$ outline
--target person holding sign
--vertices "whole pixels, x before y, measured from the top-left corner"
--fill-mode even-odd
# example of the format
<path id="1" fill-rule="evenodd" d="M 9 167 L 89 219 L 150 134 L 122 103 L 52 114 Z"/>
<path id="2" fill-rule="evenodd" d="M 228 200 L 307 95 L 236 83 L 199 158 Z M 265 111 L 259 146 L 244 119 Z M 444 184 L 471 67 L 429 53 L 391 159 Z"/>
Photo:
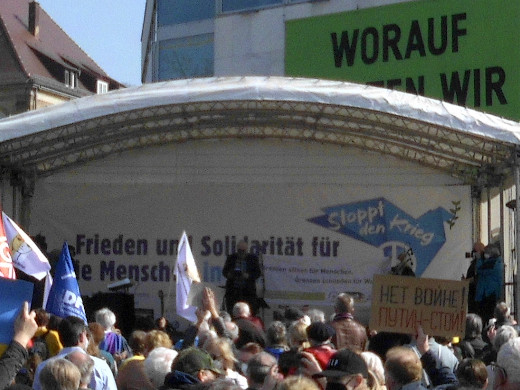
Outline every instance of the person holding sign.
<path id="1" fill-rule="evenodd" d="M 29 312 L 28 306 L 28 302 L 24 302 L 23 306 L 14 323 L 14 337 L 8 348 L 0 359 L 0 389 L 6 388 L 14 379 L 17 373 L 28 358 L 28 353 L 26 346 L 34 335 L 38 327 L 38 326 L 35 320 L 36 314 L 34 311 Z"/>
<path id="2" fill-rule="evenodd" d="M 222 273 L 227 280 L 225 287 L 226 290 L 225 295 L 226 310 L 231 314 L 234 306 L 238 301 L 246 302 L 251 309 L 253 315 L 256 315 L 258 306 L 258 300 L 256 292 L 256 281 L 261 275 L 258 256 L 248 252 L 248 243 L 242 240 L 238 243 L 237 252 L 232 254 L 227 257 Z"/>

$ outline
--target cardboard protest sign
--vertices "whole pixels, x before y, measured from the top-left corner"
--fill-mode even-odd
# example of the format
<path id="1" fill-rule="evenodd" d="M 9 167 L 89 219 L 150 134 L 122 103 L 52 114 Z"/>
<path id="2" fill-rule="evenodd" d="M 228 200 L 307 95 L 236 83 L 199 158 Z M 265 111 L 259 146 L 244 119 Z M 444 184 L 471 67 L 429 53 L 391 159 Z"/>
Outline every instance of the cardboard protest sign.
<path id="1" fill-rule="evenodd" d="M 464 336 L 467 310 L 468 289 L 469 281 L 457 281 L 388 275 L 375 275 L 373 280 L 372 301 L 370 324 L 371 330 L 415 334 L 417 326 L 421 326 L 426 334 L 449 337 L 458 336 Z"/>

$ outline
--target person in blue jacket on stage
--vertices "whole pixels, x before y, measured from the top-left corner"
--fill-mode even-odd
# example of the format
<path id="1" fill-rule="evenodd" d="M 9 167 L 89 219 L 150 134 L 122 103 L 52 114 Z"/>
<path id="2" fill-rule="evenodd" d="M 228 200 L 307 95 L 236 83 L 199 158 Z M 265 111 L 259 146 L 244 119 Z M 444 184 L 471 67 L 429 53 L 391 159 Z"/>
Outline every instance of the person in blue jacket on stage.
<path id="1" fill-rule="evenodd" d="M 475 301 L 479 303 L 479 314 L 485 324 L 492 317 L 496 303 L 501 300 L 504 284 L 504 266 L 503 261 L 500 255 L 500 250 L 497 244 L 490 244 L 485 247 L 483 257 L 478 260 L 476 265 L 477 283 L 475 297 Z"/>

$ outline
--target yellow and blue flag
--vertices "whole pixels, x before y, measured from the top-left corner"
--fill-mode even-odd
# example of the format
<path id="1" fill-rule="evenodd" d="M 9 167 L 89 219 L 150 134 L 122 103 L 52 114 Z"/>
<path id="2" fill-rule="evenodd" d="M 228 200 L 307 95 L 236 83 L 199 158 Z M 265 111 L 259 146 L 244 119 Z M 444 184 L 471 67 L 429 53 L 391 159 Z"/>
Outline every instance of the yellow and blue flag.
<path id="1" fill-rule="evenodd" d="M 28 235 L 10 218 L 2 211 L 2 220 L 13 263 L 16 268 L 41 281 L 47 274 L 50 271 L 51 267 L 46 257 Z"/>

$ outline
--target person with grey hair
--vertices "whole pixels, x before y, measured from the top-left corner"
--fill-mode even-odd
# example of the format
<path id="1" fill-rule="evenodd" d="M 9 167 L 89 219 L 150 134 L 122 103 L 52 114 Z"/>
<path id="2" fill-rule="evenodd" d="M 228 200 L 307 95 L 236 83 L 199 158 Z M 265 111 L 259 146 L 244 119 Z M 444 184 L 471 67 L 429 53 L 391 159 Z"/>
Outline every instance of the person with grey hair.
<path id="1" fill-rule="evenodd" d="M 251 312 L 248 304 L 244 302 L 237 302 L 234 306 L 232 311 L 233 321 L 238 326 L 239 332 L 238 338 L 235 342 L 235 346 L 239 349 L 246 344 L 250 342 L 254 342 L 259 344 L 263 347 L 266 347 L 266 336 L 264 332 L 256 323 L 251 320 Z"/>
<path id="2" fill-rule="evenodd" d="M 79 369 L 71 362 L 62 358 L 56 358 L 58 359 L 53 359 L 40 371 L 40 382 L 42 390 L 78 390 L 80 383 L 81 375 Z"/>
<path id="3" fill-rule="evenodd" d="M 266 333 L 267 341 L 267 345 L 264 351 L 271 353 L 278 360 L 281 354 L 289 349 L 287 338 L 287 330 L 284 324 L 280 321 L 273 321 L 268 327 Z"/>
<path id="4" fill-rule="evenodd" d="M 81 375 L 80 380 L 79 389 L 88 389 L 89 383 L 90 383 L 94 368 L 94 362 L 92 358 L 88 355 L 82 352 L 78 351 L 74 351 L 65 356 L 65 358 L 74 364 L 79 370 Z"/>
<path id="5" fill-rule="evenodd" d="M 307 311 L 307 314 L 309 318 L 311 323 L 316 322 L 325 322 L 325 313 L 321 310 L 314 308 L 312 308 Z"/>
<path id="6" fill-rule="evenodd" d="M 99 343 L 99 348 L 108 352 L 113 355 L 119 365 L 119 363 L 126 358 L 132 356 L 132 352 L 127 341 L 115 328 L 116 320 L 116 316 L 110 309 L 105 307 L 99 310 L 95 313 L 95 321 L 104 327 L 105 331 L 105 339 Z"/>
<path id="7" fill-rule="evenodd" d="M 505 370 L 505 383 L 494 383 L 495 389 L 520 389 L 520 337 L 516 337 L 503 344 L 500 349 L 497 356 L 497 364 Z"/>
<path id="8" fill-rule="evenodd" d="M 247 369 L 246 376 L 250 390 L 261 389 L 267 376 L 271 375 L 272 371 L 276 369 L 277 363 L 276 358 L 272 355 L 266 352 L 260 352 L 252 357 L 249 361 Z"/>
<path id="9" fill-rule="evenodd" d="M 368 339 L 366 332 L 365 327 L 354 319 L 354 299 L 352 295 L 346 293 L 342 293 L 337 296 L 334 307 L 335 315 L 333 319 L 329 324 L 335 331 L 332 342 L 338 350 L 345 348 L 355 349 L 361 351 L 365 350 Z"/>
<path id="10" fill-rule="evenodd" d="M 485 342 L 482 338 L 482 333 L 483 327 L 482 320 L 479 315 L 472 313 L 468 313 L 466 317 L 466 330 L 464 339 L 456 346 L 460 351 L 462 358 L 467 358 L 482 359 L 485 353 L 490 349 L 490 345 Z"/>
<path id="11" fill-rule="evenodd" d="M 515 329 L 514 327 L 507 325 L 503 325 L 496 331 L 496 335 L 493 339 L 493 345 L 496 351 L 498 352 L 503 344 L 507 343 L 510 340 L 518 337 L 518 333 Z"/>
<path id="12" fill-rule="evenodd" d="M 154 386 L 158 388 L 164 384 L 164 380 L 167 374 L 171 372 L 171 367 L 174 360 L 178 356 L 178 351 L 163 347 L 158 347 L 151 351 L 144 361 L 144 371 Z"/>
<path id="13" fill-rule="evenodd" d="M 497 360 L 497 355 L 502 346 L 510 340 L 518 337 L 517 331 L 512 326 L 504 325 L 497 329 L 493 327 L 488 331 L 488 335 L 492 343 L 493 348 L 485 355 L 483 360 L 486 365 L 486 367 L 488 374 L 488 388 L 493 389 L 495 382 L 500 383 L 504 380 L 503 369 L 494 364 Z"/>

